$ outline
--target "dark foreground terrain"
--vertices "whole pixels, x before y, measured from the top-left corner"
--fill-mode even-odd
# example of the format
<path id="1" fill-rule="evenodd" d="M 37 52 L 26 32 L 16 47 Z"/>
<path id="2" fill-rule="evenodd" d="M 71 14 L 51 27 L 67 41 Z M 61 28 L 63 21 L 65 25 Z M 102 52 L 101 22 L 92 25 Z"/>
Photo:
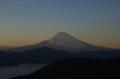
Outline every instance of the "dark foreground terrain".
<path id="1" fill-rule="evenodd" d="M 47 66 L 37 71 L 32 74 L 31 74 L 24 76 L 18 76 L 20 77 L 12 78 L 13 79 L 120 79 L 120 59 L 92 59 L 84 58 L 82 59 L 76 58 L 74 59 L 70 59 L 58 61 L 55 62 L 50 64 Z"/>

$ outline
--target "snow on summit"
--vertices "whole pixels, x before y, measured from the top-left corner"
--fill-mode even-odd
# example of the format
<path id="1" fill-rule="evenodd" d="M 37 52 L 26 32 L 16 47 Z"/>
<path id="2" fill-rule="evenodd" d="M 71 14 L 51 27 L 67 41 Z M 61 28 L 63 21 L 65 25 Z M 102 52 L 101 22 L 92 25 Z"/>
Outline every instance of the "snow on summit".
<path id="1" fill-rule="evenodd" d="M 61 32 L 57 33 L 51 40 L 50 38 L 50 43 L 54 45 L 55 46 L 62 46 L 68 48 L 75 48 L 76 49 L 85 47 L 89 45 L 89 44 L 86 43 L 81 41 L 69 34 L 65 32 Z"/>

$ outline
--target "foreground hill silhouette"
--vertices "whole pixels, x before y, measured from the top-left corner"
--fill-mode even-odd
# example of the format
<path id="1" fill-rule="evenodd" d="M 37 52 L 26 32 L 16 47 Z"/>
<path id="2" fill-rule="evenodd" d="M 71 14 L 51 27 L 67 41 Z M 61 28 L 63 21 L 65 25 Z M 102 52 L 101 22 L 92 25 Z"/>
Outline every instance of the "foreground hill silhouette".
<path id="1" fill-rule="evenodd" d="M 22 52 L 17 53 L 17 52 L 12 53 L 8 53 L 2 52 L 0 54 L 0 63 L 1 61 L 0 66 L 2 65 L 3 67 L 5 63 L 6 64 L 8 65 L 8 66 L 20 64 L 24 63 L 28 64 L 26 63 L 31 64 L 37 64 L 50 63 L 54 61 L 63 59 L 68 58 L 85 58 L 83 57 L 91 58 L 104 59 L 119 58 L 120 58 L 120 51 L 118 50 L 106 50 L 92 51 L 76 52 L 68 52 L 64 51 L 56 50 L 52 48 L 44 47 L 40 48 L 38 48 L 29 50 Z"/>
<path id="2" fill-rule="evenodd" d="M 96 59 L 82 58 L 84 59 L 80 58 L 76 58 L 78 59 L 68 59 L 59 61 L 52 63 L 45 67 L 44 67 L 41 69 L 37 71 L 32 74 L 27 75 L 25 76 L 21 76 L 14 78 L 11 79 L 120 79 L 120 59 Z"/>

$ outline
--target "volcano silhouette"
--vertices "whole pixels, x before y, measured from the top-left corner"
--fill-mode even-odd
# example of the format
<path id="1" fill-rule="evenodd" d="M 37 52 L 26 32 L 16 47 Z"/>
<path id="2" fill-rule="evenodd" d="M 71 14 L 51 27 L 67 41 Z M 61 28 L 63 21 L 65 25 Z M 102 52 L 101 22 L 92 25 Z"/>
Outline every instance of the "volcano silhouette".
<path id="1" fill-rule="evenodd" d="M 89 50 L 95 51 L 93 50 L 97 51 L 96 50 L 106 49 L 106 48 L 90 44 L 86 42 L 82 41 L 78 39 L 72 35 L 65 32 L 59 32 L 56 34 L 51 38 L 47 40 L 45 40 L 39 43 L 33 45 L 17 48 L 13 49 L 15 50 L 18 51 L 23 51 L 32 49 L 36 48 L 47 47 L 52 48 L 56 50 L 60 50 L 65 51 L 72 52 L 87 51 L 91 51 Z"/>

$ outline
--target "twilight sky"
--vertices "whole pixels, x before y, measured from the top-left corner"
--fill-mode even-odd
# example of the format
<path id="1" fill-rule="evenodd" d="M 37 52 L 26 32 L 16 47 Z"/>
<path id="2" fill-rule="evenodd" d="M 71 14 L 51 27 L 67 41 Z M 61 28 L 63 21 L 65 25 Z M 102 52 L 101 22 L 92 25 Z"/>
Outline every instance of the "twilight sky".
<path id="1" fill-rule="evenodd" d="M 36 43 L 49 38 L 58 32 L 63 31 L 67 32 L 73 35 L 81 40 L 97 45 L 98 45 L 115 48 L 120 48 L 120 1 L 118 0 L 0 0 L 0 46 L 18 46 L 31 44 Z"/>

